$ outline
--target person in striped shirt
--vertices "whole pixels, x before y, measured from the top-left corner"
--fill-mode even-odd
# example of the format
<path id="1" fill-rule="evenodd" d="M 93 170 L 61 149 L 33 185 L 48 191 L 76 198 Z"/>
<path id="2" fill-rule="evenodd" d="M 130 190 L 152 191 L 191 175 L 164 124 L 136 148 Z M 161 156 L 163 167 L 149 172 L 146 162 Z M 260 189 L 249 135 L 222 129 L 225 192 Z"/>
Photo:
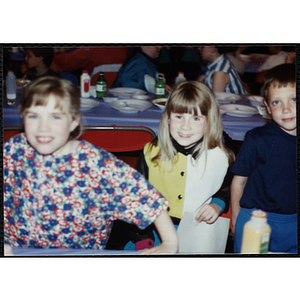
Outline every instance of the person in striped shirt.
<path id="1" fill-rule="evenodd" d="M 204 83 L 208 86 L 215 92 L 225 92 L 237 94 L 247 94 L 247 92 L 236 69 L 231 63 L 227 56 L 225 55 L 226 47 L 207 46 L 203 46 L 198 48 L 203 60 L 208 62 L 207 66 L 207 70 L 205 74 L 199 77 L 198 80 Z"/>

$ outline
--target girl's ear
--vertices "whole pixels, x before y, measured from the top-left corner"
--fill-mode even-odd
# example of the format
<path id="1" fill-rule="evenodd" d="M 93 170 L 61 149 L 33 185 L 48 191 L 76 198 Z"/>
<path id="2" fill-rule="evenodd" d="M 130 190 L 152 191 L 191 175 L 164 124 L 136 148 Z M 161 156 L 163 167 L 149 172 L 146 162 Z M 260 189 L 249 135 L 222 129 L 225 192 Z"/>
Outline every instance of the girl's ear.
<path id="1" fill-rule="evenodd" d="M 72 132 L 80 123 L 81 119 L 81 115 L 79 114 L 75 115 L 77 116 L 72 120 L 70 127 L 70 132 Z"/>

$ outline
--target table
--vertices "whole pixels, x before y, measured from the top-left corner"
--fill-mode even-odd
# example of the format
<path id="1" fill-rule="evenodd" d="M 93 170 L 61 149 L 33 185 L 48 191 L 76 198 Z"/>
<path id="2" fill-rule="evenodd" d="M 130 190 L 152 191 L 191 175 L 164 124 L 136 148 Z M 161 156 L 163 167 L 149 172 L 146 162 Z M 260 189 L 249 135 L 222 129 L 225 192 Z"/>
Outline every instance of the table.
<path id="1" fill-rule="evenodd" d="M 82 112 L 82 124 L 88 126 L 109 126 L 113 125 L 120 126 L 144 126 L 150 128 L 157 134 L 160 121 L 163 111 L 154 105 L 145 111 L 136 113 L 122 113 L 110 107 L 109 103 L 99 100 L 99 106 L 89 110 Z M 233 117 L 226 115 L 222 115 L 223 127 L 224 131 L 234 140 L 243 141 L 246 133 L 248 131 L 255 127 L 262 126 L 268 121 L 258 114 L 251 117 L 243 118 Z M 22 126 L 23 124 L 20 114 L 17 108 L 20 102 L 22 91 L 22 89 L 17 89 L 17 98 L 14 105 L 12 106 L 7 105 L 6 96 L 4 94 L 3 105 L 3 123 L 4 129 L 8 126 Z M 242 99 L 236 102 L 236 104 L 241 104 L 250 105 L 250 102 L 247 98 L 247 96 L 242 95 Z"/>
<path id="2" fill-rule="evenodd" d="M 13 247 L 12 252 L 13 256 L 135 256 L 139 255 L 141 251 L 134 251 L 114 250 L 103 250 L 81 249 L 73 249 L 53 248 L 49 249 L 45 248 L 21 247 Z"/>

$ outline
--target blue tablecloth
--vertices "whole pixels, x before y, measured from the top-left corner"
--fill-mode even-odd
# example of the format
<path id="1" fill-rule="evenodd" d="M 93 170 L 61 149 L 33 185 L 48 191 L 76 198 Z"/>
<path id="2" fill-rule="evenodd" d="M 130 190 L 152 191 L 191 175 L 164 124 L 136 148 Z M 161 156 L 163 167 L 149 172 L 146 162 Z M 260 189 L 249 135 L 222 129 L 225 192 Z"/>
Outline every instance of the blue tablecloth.
<path id="1" fill-rule="evenodd" d="M 124 113 L 110 107 L 110 105 L 102 100 L 97 100 L 100 104 L 96 107 L 82 112 L 82 119 L 83 125 L 94 126 L 109 126 L 113 125 L 120 126 L 144 126 L 152 129 L 157 135 L 161 116 L 163 111 L 154 105 L 145 111 L 136 113 Z M 248 131 L 255 127 L 262 126 L 268 121 L 258 114 L 251 117 L 244 118 L 238 117 L 233 117 L 226 115 L 222 115 L 223 127 L 224 131 L 234 140 L 243 141 L 246 133 Z M 7 105 L 5 94 L 3 101 L 3 125 L 5 130 L 5 126 L 22 126 L 23 124 L 18 108 L 20 101 L 22 89 L 18 89 L 17 94 L 17 98 L 14 105 L 12 106 Z M 250 102 L 245 95 L 241 97 L 243 98 L 235 103 L 240 104 L 250 105 Z M 152 99 L 147 101 L 152 101 Z"/>
<path id="2" fill-rule="evenodd" d="M 12 247 L 12 255 L 15 256 L 128 256 L 128 255 L 132 256 L 139 255 L 141 251 L 134 251 L 112 250 L 101 250 L 81 249 L 65 249 L 61 248 L 59 249 L 53 248 L 49 249 L 45 248 L 37 248 L 29 247 L 31 248 L 21 247 Z"/>

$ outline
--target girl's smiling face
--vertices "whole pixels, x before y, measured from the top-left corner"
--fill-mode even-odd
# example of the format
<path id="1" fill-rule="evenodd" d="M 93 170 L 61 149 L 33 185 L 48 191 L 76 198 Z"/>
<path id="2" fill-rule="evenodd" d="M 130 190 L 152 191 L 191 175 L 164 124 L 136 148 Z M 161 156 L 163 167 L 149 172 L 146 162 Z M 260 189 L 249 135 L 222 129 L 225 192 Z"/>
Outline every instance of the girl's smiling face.
<path id="1" fill-rule="evenodd" d="M 291 85 L 284 87 L 279 87 L 271 85 L 268 92 L 268 102 L 265 101 L 265 104 L 269 113 L 274 121 L 276 123 L 286 132 L 292 135 L 296 135 L 296 87 Z"/>
<path id="2" fill-rule="evenodd" d="M 169 120 L 169 126 L 170 134 L 176 142 L 180 145 L 184 147 L 191 147 L 203 138 L 204 133 L 207 122 L 207 117 L 202 114 L 199 108 L 198 110 L 198 114 L 196 115 L 189 113 L 179 113 L 171 112 Z"/>
<path id="3" fill-rule="evenodd" d="M 73 119 L 72 118 L 70 113 L 62 110 L 58 107 L 56 107 L 56 97 L 50 94 L 47 100 L 47 104 L 44 106 L 30 106 L 24 113 L 24 124 L 26 137 L 33 148 L 42 155 L 46 155 L 58 153 L 63 154 L 67 154 L 71 152 L 69 137 L 71 132 L 79 125 L 80 117 Z"/>

